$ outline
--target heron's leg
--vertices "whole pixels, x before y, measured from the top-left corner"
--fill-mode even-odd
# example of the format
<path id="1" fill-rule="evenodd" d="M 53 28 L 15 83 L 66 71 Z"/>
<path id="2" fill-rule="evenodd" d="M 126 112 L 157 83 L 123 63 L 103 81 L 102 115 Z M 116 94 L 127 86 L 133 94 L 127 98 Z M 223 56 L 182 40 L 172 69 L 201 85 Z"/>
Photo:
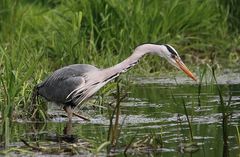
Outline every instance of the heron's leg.
<path id="1" fill-rule="evenodd" d="M 73 112 L 72 111 L 72 107 L 70 106 L 64 106 L 64 109 L 68 116 L 69 122 L 73 121 L 72 120 L 72 116 Z"/>
<path id="2" fill-rule="evenodd" d="M 89 121 L 90 121 L 90 119 L 81 115 L 80 115 L 77 113 L 73 112 L 73 115 L 78 117 L 84 120 Z"/>
<path id="3" fill-rule="evenodd" d="M 68 121 L 63 131 L 64 135 L 72 135 L 72 122 L 70 121 Z"/>

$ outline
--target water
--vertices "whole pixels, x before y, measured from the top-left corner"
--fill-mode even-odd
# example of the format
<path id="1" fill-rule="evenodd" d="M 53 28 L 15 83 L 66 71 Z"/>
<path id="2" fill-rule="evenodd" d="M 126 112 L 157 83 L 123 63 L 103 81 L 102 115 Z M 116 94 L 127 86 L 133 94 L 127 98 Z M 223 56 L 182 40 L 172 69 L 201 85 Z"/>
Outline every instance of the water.
<path id="1" fill-rule="evenodd" d="M 177 84 L 172 81 L 165 82 L 158 79 L 148 79 L 140 78 L 135 80 L 136 82 L 131 88 L 129 97 L 125 101 L 121 103 L 121 110 L 120 123 L 122 127 L 116 150 L 116 155 L 123 156 L 123 152 L 129 143 L 132 143 L 127 152 L 128 156 L 144 155 L 163 156 L 169 157 L 176 156 L 194 156 L 198 157 L 209 156 L 224 156 L 226 148 L 223 143 L 222 113 L 218 91 L 215 84 L 201 86 L 201 91 L 199 95 L 199 86 L 190 82 L 181 82 Z M 74 118 L 72 125 L 67 123 L 65 117 L 58 116 L 46 123 L 36 123 L 17 120 L 12 126 L 10 134 L 10 148 L 12 149 L 8 154 L 15 156 L 36 155 L 40 156 L 49 155 L 75 155 L 77 154 L 81 156 L 93 155 L 97 148 L 107 140 L 109 121 L 107 111 L 96 109 L 89 111 L 85 111 L 92 117 L 90 121 L 84 121 Z M 231 95 L 231 102 L 229 108 L 228 135 L 228 148 L 230 156 L 240 156 L 238 139 L 237 126 L 240 130 L 239 122 L 240 116 L 240 83 L 235 78 L 233 82 L 226 82 L 222 81 L 220 87 L 225 102 L 229 102 L 229 95 Z M 193 143 L 190 142 L 191 134 L 183 104 L 185 103 L 191 125 L 193 139 Z M 41 150 L 31 151 L 21 140 L 25 141 L 32 146 L 37 147 L 41 147 Z M 70 136 L 63 136 L 65 127 L 70 132 Z M 105 151 L 101 151 L 98 155 L 105 156 Z"/>

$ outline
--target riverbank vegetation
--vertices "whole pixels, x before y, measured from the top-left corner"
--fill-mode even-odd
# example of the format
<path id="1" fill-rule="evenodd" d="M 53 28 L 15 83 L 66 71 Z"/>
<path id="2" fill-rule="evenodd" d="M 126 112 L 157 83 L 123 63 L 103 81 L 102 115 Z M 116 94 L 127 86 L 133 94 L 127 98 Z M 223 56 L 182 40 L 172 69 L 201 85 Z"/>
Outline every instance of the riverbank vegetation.
<path id="1" fill-rule="evenodd" d="M 240 60 L 239 11 L 235 7 L 240 6 L 239 1 L 235 0 L 206 0 L 202 1 L 198 0 L 183 0 L 185 1 L 175 0 L 168 1 L 162 0 L 130 0 L 126 1 L 110 0 L 104 0 L 100 1 L 92 0 L 43 0 L 39 1 L 25 0 L 18 1 L 14 0 L 1 0 L 0 5 L 0 102 L 1 115 L 3 122 L 2 133 L 7 133 L 9 128 L 11 117 L 18 116 L 18 111 L 25 111 L 29 106 L 30 98 L 30 94 L 34 86 L 42 80 L 51 72 L 66 65 L 80 63 L 93 64 L 100 68 L 111 66 L 119 62 L 129 56 L 134 48 L 141 43 L 167 43 L 173 45 L 179 52 L 187 64 L 194 67 L 214 61 L 219 67 L 232 66 L 238 65 Z M 132 72 L 139 75 L 144 75 L 173 69 L 164 64 L 167 63 L 157 57 L 149 56 L 141 61 L 141 64 Z"/>

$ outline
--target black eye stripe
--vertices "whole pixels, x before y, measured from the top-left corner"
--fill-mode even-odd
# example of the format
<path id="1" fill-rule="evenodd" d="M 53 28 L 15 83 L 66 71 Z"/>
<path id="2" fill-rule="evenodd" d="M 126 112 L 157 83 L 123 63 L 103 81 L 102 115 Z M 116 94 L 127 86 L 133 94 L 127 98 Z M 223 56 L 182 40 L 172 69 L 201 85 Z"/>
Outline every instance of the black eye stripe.
<path id="1" fill-rule="evenodd" d="M 168 50 L 169 52 L 176 56 L 177 56 L 176 52 L 169 46 L 168 45 L 164 45 Z"/>

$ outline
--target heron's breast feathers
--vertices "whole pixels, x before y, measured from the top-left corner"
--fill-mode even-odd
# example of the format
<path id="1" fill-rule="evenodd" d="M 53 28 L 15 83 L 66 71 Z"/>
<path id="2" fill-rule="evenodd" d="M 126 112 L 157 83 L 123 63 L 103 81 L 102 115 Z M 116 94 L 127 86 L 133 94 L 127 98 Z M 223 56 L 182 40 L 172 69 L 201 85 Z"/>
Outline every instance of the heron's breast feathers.
<path id="1" fill-rule="evenodd" d="M 79 105 L 85 100 L 93 95 L 101 88 L 107 83 L 104 79 L 104 77 L 102 77 L 100 72 L 96 72 L 96 70 L 94 73 L 92 72 L 87 73 L 82 76 L 83 80 L 79 86 L 75 89 L 68 95 L 66 99 L 69 101 L 70 100 L 74 102 L 74 104 Z"/>

